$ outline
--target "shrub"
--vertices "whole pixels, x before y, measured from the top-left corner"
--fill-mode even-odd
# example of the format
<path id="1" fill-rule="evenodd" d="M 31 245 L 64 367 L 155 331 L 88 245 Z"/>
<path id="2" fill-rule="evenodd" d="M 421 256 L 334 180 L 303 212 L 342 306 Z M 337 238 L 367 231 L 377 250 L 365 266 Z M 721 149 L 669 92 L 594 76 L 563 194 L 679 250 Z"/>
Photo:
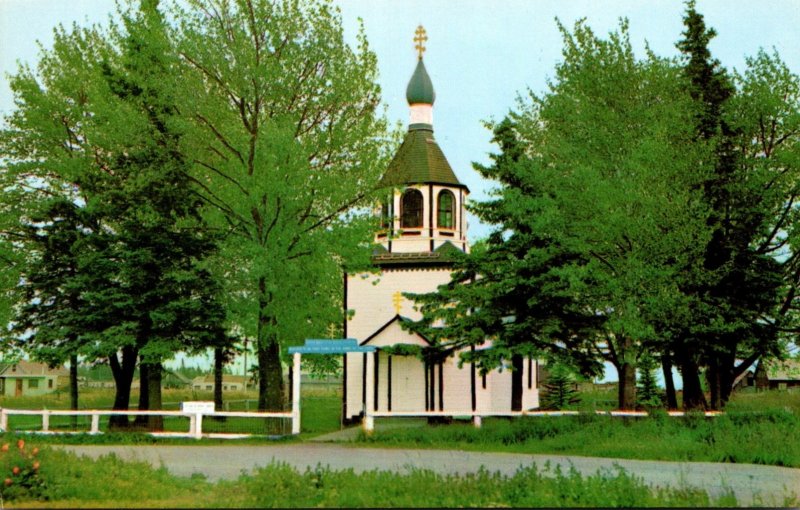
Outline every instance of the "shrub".
<path id="1" fill-rule="evenodd" d="M 43 478 L 40 474 L 40 460 L 38 456 L 38 448 L 26 448 L 25 439 L 19 439 L 15 445 L 5 442 L 0 447 L 0 477 L 3 481 L 0 485 L 0 494 L 5 501 L 12 501 L 18 499 L 42 499 L 45 493 L 46 485 Z"/>

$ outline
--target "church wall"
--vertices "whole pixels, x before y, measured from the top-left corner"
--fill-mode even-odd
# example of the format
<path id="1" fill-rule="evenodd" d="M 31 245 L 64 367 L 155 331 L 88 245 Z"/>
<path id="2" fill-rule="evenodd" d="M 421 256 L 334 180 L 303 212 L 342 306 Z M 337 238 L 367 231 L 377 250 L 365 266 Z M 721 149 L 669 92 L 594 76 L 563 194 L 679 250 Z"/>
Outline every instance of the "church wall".
<path id="1" fill-rule="evenodd" d="M 423 293 L 432 292 L 450 280 L 450 270 L 445 268 L 420 268 L 421 269 L 385 269 L 380 274 L 365 273 L 348 275 L 347 308 L 356 312 L 347 323 L 347 337 L 355 338 L 362 342 L 394 317 L 398 312 L 394 306 L 393 297 L 396 292 L 408 292 Z M 413 302 L 403 297 L 399 314 L 414 320 L 421 318 L 421 313 L 413 309 Z"/>

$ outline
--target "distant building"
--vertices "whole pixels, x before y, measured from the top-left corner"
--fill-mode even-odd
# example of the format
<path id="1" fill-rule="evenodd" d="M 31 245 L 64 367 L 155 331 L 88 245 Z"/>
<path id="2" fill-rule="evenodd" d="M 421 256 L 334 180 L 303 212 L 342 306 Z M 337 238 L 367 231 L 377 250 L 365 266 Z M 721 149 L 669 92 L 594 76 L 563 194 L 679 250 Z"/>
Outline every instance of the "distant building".
<path id="1" fill-rule="evenodd" d="M 68 385 L 69 377 L 68 369 L 61 367 L 51 369 L 46 364 L 27 361 L 19 361 L 15 363 L 0 363 L 0 396 L 7 397 L 33 396 L 51 393 L 60 387 Z"/>
<path id="2" fill-rule="evenodd" d="M 247 378 L 244 376 L 224 374 L 223 377 L 223 392 L 230 391 L 245 391 L 245 387 L 248 382 Z M 192 389 L 196 391 L 214 391 L 215 384 L 213 374 L 195 377 L 192 381 Z"/>
<path id="3" fill-rule="evenodd" d="M 757 390 L 773 389 L 784 390 L 794 388 L 800 388 L 800 361 L 792 360 L 783 361 L 773 360 L 768 361 L 760 361 L 755 373 L 755 382 Z"/>

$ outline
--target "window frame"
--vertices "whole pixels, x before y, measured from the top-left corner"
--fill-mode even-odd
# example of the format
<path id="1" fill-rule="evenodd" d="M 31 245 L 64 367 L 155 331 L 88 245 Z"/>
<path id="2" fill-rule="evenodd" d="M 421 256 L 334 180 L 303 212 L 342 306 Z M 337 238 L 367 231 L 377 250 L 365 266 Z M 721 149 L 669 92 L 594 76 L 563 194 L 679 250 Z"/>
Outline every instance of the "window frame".
<path id="1" fill-rule="evenodd" d="M 400 229 L 418 229 L 424 227 L 424 198 L 423 194 L 419 189 L 413 188 L 409 188 L 401 194 L 400 203 Z M 407 199 L 411 197 L 415 197 L 419 200 L 417 204 L 407 203 Z M 406 221 L 412 218 L 417 220 L 416 224 L 410 224 Z M 411 209 L 409 205 L 416 205 L 418 208 Z M 414 215 L 413 218 L 409 213 L 409 211 L 413 211 Z"/>
<path id="2" fill-rule="evenodd" d="M 455 206 L 456 204 L 455 196 L 453 192 L 447 189 L 441 189 L 437 195 L 437 223 L 436 221 L 437 228 L 442 229 L 455 230 L 456 220 Z M 450 201 L 449 210 L 444 210 L 442 207 L 442 197 L 449 197 Z M 445 216 L 445 219 L 449 213 L 449 225 L 444 224 L 443 219 L 443 212 Z"/>

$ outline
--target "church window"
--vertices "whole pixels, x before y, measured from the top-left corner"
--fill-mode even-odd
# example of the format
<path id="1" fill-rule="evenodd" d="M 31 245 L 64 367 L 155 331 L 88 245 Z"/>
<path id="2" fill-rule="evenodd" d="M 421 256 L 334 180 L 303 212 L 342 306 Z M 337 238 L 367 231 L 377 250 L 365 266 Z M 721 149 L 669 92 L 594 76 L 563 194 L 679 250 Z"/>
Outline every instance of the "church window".
<path id="1" fill-rule="evenodd" d="M 448 190 L 441 190 L 438 196 L 438 205 L 437 224 L 438 228 L 454 228 L 454 207 L 455 201 L 453 193 Z"/>
<path id="2" fill-rule="evenodd" d="M 422 227 L 423 209 L 423 197 L 421 191 L 414 189 L 409 189 L 403 194 L 401 202 L 401 228 L 417 228 Z"/>

